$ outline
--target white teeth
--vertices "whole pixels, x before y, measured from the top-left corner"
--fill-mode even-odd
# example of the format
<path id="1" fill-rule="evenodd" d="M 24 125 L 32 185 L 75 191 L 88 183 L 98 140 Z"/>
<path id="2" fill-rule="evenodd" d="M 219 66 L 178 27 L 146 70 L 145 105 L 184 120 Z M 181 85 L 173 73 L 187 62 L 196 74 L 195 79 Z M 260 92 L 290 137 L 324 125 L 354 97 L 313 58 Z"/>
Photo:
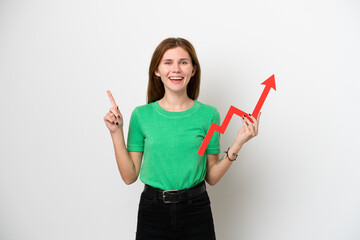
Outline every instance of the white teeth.
<path id="1" fill-rule="evenodd" d="M 176 77 L 178 78 L 169 78 L 172 80 L 182 80 L 184 78 L 180 77 Z"/>

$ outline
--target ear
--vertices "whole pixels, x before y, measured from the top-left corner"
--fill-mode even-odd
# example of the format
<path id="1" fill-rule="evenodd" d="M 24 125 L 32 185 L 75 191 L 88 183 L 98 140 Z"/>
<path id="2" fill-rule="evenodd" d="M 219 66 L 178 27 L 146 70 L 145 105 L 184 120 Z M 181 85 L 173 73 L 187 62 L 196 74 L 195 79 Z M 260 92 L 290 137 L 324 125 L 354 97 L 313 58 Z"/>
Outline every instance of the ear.
<path id="1" fill-rule="evenodd" d="M 156 76 L 160 77 L 160 74 L 157 68 L 154 72 Z"/>
<path id="2" fill-rule="evenodd" d="M 193 66 L 192 75 L 190 76 L 194 76 L 196 72 L 197 68 L 196 70 L 196 65 Z"/>

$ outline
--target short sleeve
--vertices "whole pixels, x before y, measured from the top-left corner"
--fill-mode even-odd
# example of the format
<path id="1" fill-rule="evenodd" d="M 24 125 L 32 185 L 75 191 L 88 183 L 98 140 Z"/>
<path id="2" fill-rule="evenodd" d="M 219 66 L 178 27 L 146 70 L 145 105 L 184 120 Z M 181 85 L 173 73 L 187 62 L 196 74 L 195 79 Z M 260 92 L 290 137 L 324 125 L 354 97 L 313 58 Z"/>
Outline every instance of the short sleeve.
<path id="1" fill-rule="evenodd" d="M 129 126 L 128 136 L 127 141 L 127 150 L 130 151 L 134 151 L 143 152 L 144 150 L 144 135 L 141 126 L 141 124 L 138 112 L 136 108 L 135 108 L 131 115 Z"/>
<path id="2" fill-rule="evenodd" d="M 218 131 L 214 131 L 214 133 L 206 149 L 206 154 L 219 154 L 220 152 L 220 134 Z M 215 109 L 215 110 L 212 117 L 211 124 L 214 123 L 220 126 L 220 115 L 217 109 Z"/>

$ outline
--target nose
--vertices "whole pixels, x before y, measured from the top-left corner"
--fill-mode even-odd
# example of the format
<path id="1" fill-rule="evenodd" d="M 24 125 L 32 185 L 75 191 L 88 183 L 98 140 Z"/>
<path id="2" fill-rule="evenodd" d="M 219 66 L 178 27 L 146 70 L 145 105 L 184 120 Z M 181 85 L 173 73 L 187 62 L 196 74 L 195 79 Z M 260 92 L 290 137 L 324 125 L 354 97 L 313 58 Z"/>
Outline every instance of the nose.
<path id="1" fill-rule="evenodd" d="M 180 72 L 181 69 L 179 64 L 178 63 L 174 63 L 176 64 L 173 64 L 172 69 L 173 72 Z"/>

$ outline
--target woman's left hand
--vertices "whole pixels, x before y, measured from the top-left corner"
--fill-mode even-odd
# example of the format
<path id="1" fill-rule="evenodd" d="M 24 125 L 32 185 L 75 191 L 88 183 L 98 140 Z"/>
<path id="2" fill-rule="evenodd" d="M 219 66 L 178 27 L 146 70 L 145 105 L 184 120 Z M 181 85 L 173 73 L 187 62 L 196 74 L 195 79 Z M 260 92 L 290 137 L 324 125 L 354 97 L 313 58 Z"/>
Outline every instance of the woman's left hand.
<path id="1" fill-rule="evenodd" d="M 258 135 L 259 120 L 260 118 L 261 112 L 256 119 L 252 116 L 249 114 L 250 117 L 254 123 L 251 123 L 251 122 L 245 115 L 242 117 L 243 125 L 240 129 L 237 136 L 235 141 L 240 145 L 242 145 L 254 137 Z"/>

